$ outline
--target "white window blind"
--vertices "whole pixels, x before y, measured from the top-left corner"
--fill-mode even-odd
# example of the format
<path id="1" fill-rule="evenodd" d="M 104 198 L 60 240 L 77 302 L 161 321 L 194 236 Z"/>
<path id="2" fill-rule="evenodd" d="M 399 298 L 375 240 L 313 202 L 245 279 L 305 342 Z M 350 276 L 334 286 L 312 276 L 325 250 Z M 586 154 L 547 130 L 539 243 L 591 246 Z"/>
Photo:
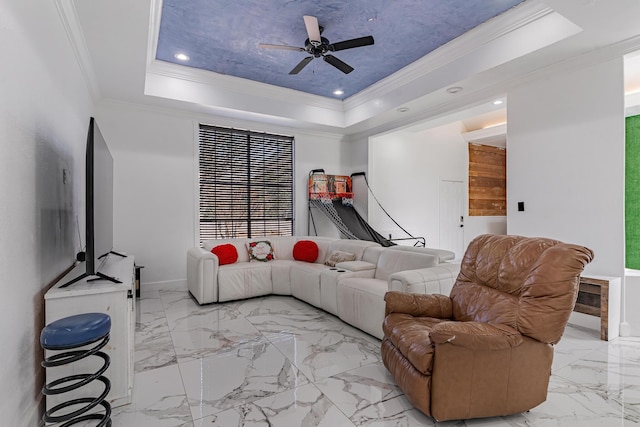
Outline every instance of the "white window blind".
<path id="1" fill-rule="evenodd" d="M 293 137 L 211 126 L 201 124 L 199 133 L 200 233 L 200 241 L 217 238 L 252 237 L 287 235 L 293 235 L 293 169 L 294 141 Z"/>

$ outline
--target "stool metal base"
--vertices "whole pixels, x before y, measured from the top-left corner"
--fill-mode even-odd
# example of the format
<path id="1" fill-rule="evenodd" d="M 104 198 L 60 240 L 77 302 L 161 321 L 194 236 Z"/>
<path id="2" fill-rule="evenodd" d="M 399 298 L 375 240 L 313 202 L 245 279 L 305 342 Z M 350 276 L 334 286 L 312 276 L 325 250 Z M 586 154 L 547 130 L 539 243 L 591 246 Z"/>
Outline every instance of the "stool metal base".
<path id="1" fill-rule="evenodd" d="M 41 366 L 48 368 L 65 365 L 85 358 L 94 355 L 103 359 L 103 363 L 99 370 L 94 373 L 70 375 L 48 383 L 42 388 L 42 393 L 46 395 L 55 395 L 65 393 L 79 388 L 96 380 L 104 383 L 104 390 L 99 396 L 73 399 L 59 404 L 45 412 L 42 419 L 46 423 L 55 423 L 66 422 L 59 427 L 66 427 L 83 421 L 95 419 L 101 421 L 96 427 L 111 427 L 111 404 L 105 400 L 111 388 L 110 380 L 102 374 L 106 371 L 110 364 L 110 356 L 100 350 L 109 342 L 109 333 L 103 337 L 98 338 L 100 342 L 91 349 L 70 351 L 53 355 L 43 361 Z M 63 409 L 78 405 L 84 405 L 78 409 L 62 415 L 54 415 Z M 85 414 L 99 405 L 104 408 L 104 413 Z M 55 348 L 59 350 L 64 350 L 77 347 L 76 346 L 68 348 Z"/>

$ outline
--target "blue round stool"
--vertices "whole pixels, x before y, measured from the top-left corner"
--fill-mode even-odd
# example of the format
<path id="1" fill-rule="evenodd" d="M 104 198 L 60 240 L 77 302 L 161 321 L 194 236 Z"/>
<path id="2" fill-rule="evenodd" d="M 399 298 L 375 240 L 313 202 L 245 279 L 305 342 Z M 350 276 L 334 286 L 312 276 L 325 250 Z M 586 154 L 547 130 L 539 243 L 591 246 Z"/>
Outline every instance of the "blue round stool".
<path id="1" fill-rule="evenodd" d="M 87 420 L 101 420 L 97 427 L 111 426 L 111 406 L 105 399 L 111 388 L 110 380 L 102 375 L 110 365 L 110 359 L 108 355 L 100 350 L 108 343 L 111 325 L 111 319 L 109 315 L 101 313 L 86 313 L 63 318 L 53 322 L 43 329 L 40 336 L 41 347 L 46 350 L 72 350 L 55 354 L 45 359 L 42 363 L 43 367 L 50 368 L 69 364 L 93 355 L 103 359 L 102 367 L 94 373 L 70 375 L 51 382 L 45 385 L 42 390 L 43 395 L 55 395 L 65 393 L 79 388 L 96 380 L 104 383 L 104 391 L 99 397 L 76 398 L 59 404 L 45 412 L 42 419 L 46 423 L 55 423 L 66 422 L 59 427 L 66 427 Z M 94 413 L 82 415 L 99 405 L 105 409 L 104 413 Z M 82 405 L 79 409 L 57 415 L 55 414 L 65 408 Z M 87 349 L 73 350 L 94 343 L 97 345 Z"/>

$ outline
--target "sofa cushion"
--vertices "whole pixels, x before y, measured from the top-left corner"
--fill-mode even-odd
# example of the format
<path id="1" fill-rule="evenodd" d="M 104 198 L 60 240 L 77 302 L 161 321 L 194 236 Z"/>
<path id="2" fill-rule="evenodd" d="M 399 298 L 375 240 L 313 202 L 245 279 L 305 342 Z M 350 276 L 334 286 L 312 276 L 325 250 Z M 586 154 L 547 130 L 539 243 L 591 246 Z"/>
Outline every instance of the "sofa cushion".
<path id="1" fill-rule="evenodd" d="M 343 278 L 338 277 L 337 294 L 337 306 L 338 316 L 344 321 L 380 339 L 383 337 L 382 328 L 382 324 L 384 320 L 385 308 L 384 296 L 388 289 L 387 281 L 362 277 L 354 277 L 350 275 L 355 273 L 346 273 Z"/>
<path id="2" fill-rule="evenodd" d="M 455 260 L 456 253 L 448 250 L 431 248 L 422 247 L 406 246 L 399 245 L 388 248 L 394 250 L 401 250 L 420 253 L 425 253 L 436 256 L 437 259 L 436 262 L 438 264 L 448 261 Z"/>
<path id="3" fill-rule="evenodd" d="M 285 260 L 279 258 L 266 264 L 271 267 L 271 277 L 274 294 L 283 295 L 291 295 L 291 283 L 290 274 L 292 266 L 298 263 L 296 261 L 287 259 Z"/>
<path id="4" fill-rule="evenodd" d="M 293 245 L 297 239 L 293 236 L 271 236 L 267 237 L 262 237 L 261 240 L 265 239 L 269 241 L 274 251 L 274 255 L 275 259 L 282 260 L 293 260 L 292 253 Z"/>
<path id="5" fill-rule="evenodd" d="M 354 253 L 356 256 L 355 260 L 362 260 L 365 250 L 370 247 L 380 247 L 379 243 L 368 241 L 358 240 L 338 239 L 330 243 L 327 254 L 333 252 L 331 251 L 337 250 L 347 252 Z"/>
<path id="6" fill-rule="evenodd" d="M 237 250 L 235 246 L 231 244 L 222 244 L 215 247 L 211 249 L 211 252 L 218 257 L 219 265 L 224 265 L 231 264 L 235 263 L 238 259 L 238 254 Z"/>
<path id="7" fill-rule="evenodd" d="M 317 307 L 321 307 L 320 290 L 320 275 L 322 271 L 328 270 L 328 267 L 317 263 L 309 263 L 295 262 L 291 267 L 290 275 L 291 283 L 291 292 L 293 296 Z"/>
<path id="8" fill-rule="evenodd" d="M 247 250 L 249 254 L 250 261 L 255 261 L 266 262 L 275 259 L 275 254 L 274 249 L 270 241 L 265 239 L 260 239 L 258 240 L 251 240 L 246 243 Z"/>
<path id="9" fill-rule="evenodd" d="M 319 251 L 318 245 L 314 242 L 309 240 L 300 240 L 294 244 L 292 253 L 294 260 L 307 262 L 312 263 L 316 261 L 318 257 Z"/>
<path id="10" fill-rule="evenodd" d="M 386 281 L 390 278 L 391 274 L 402 271 L 432 267 L 436 265 L 436 256 L 425 253 L 419 253 L 407 251 L 403 251 L 388 249 L 384 249 L 380 255 L 376 270 L 375 278 Z"/>
<path id="11" fill-rule="evenodd" d="M 356 254 L 349 252 L 342 251 L 338 250 L 332 250 L 328 255 L 326 260 L 324 264 L 333 267 L 335 267 L 337 263 L 348 261 L 356 261 Z"/>
<path id="12" fill-rule="evenodd" d="M 273 293 L 273 289 L 271 275 L 271 263 L 255 262 L 251 263 L 243 262 L 220 266 L 218 272 L 218 302 L 250 298 L 257 296 L 268 295 Z"/>
<path id="13" fill-rule="evenodd" d="M 335 267 L 339 269 L 344 270 L 356 272 L 362 271 L 375 270 L 376 265 L 365 261 L 347 261 L 343 262 L 336 263 Z"/>

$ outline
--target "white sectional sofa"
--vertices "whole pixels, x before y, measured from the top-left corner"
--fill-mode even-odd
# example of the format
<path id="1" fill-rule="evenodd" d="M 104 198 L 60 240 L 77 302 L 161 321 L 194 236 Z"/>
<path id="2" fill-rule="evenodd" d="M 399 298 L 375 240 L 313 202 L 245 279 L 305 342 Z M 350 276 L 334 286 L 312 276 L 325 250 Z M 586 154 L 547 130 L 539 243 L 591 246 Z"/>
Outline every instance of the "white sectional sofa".
<path id="1" fill-rule="evenodd" d="M 441 293 L 448 294 L 458 274 L 459 264 L 450 262 L 454 256 L 452 252 L 434 249 L 399 246 L 384 248 L 374 242 L 313 236 L 274 237 L 226 239 L 204 241 L 203 248 L 191 248 L 187 254 L 187 279 L 189 291 L 200 304 L 237 300 L 270 294 L 291 295 L 337 316 L 346 322 L 378 338 L 382 338 L 382 321 L 384 317 L 384 295 L 387 290 L 400 290 L 416 293 Z M 268 240 L 274 249 L 275 259 L 264 262 L 251 261 L 246 245 L 249 240 Z M 295 261 L 293 254 L 294 245 L 301 240 L 310 240 L 318 245 L 318 256 L 315 262 Z M 224 244 L 234 245 L 238 256 L 236 263 L 220 265 L 218 257 L 211 252 L 212 248 Z M 327 257 L 336 251 L 341 251 L 354 255 L 355 261 L 338 262 L 333 268 L 324 264 Z"/>

